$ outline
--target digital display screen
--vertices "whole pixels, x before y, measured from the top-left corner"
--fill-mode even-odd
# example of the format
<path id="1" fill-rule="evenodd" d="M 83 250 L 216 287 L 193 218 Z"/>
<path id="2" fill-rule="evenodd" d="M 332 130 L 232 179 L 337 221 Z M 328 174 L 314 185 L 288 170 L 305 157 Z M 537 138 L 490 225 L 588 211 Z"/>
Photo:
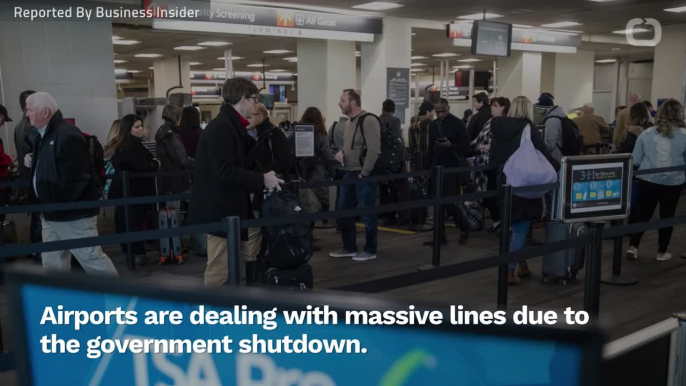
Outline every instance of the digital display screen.
<path id="1" fill-rule="evenodd" d="M 508 24 L 496 23 L 484 21 L 475 21 L 473 26 L 472 41 L 472 54 L 505 57 L 510 57 L 512 26 Z"/>
<path id="2" fill-rule="evenodd" d="M 571 192 L 572 204 L 571 213 L 583 213 L 621 209 L 622 201 L 622 181 L 624 165 L 621 163 L 606 164 L 576 165 L 572 166 L 572 194 Z"/>

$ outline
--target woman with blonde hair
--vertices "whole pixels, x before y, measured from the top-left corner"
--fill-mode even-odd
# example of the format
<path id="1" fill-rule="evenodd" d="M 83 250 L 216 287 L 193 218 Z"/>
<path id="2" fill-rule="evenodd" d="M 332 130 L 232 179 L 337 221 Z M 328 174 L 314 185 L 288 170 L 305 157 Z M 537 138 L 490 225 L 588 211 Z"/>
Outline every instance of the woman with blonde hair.
<path id="1" fill-rule="evenodd" d="M 107 160 L 111 158 L 115 151 L 117 147 L 121 145 L 119 136 L 121 120 L 116 118 L 113 122 L 109 131 L 104 150 L 104 159 Z"/>
<path id="2" fill-rule="evenodd" d="M 670 98 L 661 106 L 657 115 L 656 126 L 647 129 L 638 137 L 633 154 L 635 166 L 639 166 L 639 170 L 686 165 L 686 124 L 684 120 L 684 109 L 680 102 Z M 660 208 L 660 219 L 669 218 L 674 216 L 683 185 L 686 181 L 684 170 L 668 172 L 638 176 L 638 193 L 641 198 L 638 203 L 637 223 L 650 221 L 658 204 Z M 660 261 L 666 261 L 671 259 L 672 255 L 667 252 L 671 238 L 673 227 L 659 229 L 658 252 L 656 259 Z M 643 233 L 632 234 L 626 258 L 638 259 L 638 249 Z"/>
<path id="3" fill-rule="evenodd" d="M 533 126 L 533 106 L 530 100 L 524 96 L 518 96 L 512 102 L 507 117 L 495 117 L 491 122 L 491 131 L 492 137 L 489 154 L 489 164 L 498 168 L 498 184 L 500 185 L 507 182 L 503 170 L 508 160 L 519 148 L 522 142 L 522 137 L 528 131 L 534 148 L 540 152 L 556 171 L 560 169 L 560 164 L 553 158 L 547 150 L 544 140 Z M 511 218 L 513 231 L 510 246 L 510 252 L 522 250 L 526 243 L 526 237 L 533 220 L 542 218 L 543 212 L 543 203 L 541 198 L 535 198 L 531 199 L 513 195 L 512 200 L 512 211 Z M 526 262 L 509 263 L 508 284 L 521 284 L 521 277 L 531 276 L 531 272 Z"/>

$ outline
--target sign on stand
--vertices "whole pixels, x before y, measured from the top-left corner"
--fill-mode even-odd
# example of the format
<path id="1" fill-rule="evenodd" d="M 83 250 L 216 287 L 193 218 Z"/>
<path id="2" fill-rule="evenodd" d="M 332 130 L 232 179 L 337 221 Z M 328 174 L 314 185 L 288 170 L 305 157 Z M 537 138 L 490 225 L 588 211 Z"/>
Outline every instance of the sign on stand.
<path id="1" fill-rule="evenodd" d="M 629 154 L 618 154 L 616 155 L 602 155 L 567 157 L 562 159 L 560 182 L 560 189 L 556 195 L 554 205 L 558 219 L 568 223 L 625 219 L 629 215 L 631 199 L 631 190 L 633 174 L 633 157 Z"/>
<path id="2" fill-rule="evenodd" d="M 296 125 L 294 130 L 295 140 L 295 153 L 297 158 L 311 157 L 315 157 L 314 146 L 314 125 Z"/>
<path id="3" fill-rule="evenodd" d="M 401 124 L 405 124 L 405 111 L 409 104 L 409 91 L 410 73 L 408 68 L 387 68 L 387 98 L 391 100 L 395 103 L 396 109 L 394 116 L 400 119 Z"/>

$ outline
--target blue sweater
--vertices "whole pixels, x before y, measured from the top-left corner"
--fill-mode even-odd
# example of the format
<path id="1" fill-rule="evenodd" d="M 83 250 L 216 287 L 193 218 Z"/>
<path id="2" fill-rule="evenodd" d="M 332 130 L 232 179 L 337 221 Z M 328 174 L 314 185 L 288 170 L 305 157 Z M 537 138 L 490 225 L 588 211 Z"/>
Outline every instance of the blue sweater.
<path id="1" fill-rule="evenodd" d="M 651 127 L 640 135 L 637 140 L 633 155 L 634 159 L 634 164 L 639 166 L 639 170 L 686 165 L 686 128 L 674 128 L 673 135 L 670 139 L 657 132 L 657 127 Z M 674 186 L 683 185 L 686 181 L 686 173 L 682 171 L 644 175 L 636 178 L 657 184 Z"/>

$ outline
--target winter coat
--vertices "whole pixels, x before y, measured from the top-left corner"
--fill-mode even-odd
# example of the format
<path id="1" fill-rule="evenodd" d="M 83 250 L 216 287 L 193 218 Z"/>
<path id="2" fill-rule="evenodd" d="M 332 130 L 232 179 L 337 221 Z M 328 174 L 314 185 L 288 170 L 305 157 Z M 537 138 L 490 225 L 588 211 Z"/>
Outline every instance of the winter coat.
<path id="1" fill-rule="evenodd" d="M 561 151 L 563 138 L 562 131 L 562 124 L 561 119 L 566 117 L 566 115 L 561 107 L 557 106 L 550 110 L 549 110 L 544 119 L 545 123 L 545 145 L 548 152 L 557 162 L 560 162 L 563 156 Z"/>
<path id="2" fill-rule="evenodd" d="M 70 203 L 82 201 L 94 201 L 98 199 L 97 186 L 93 175 L 91 166 L 92 160 L 89 153 L 86 141 L 81 131 L 75 126 L 63 119 L 62 113 L 58 110 L 53 116 L 46 127 L 44 136 L 34 146 L 31 176 L 35 176 L 35 185 L 34 179 L 30 178 L 32 191 L 37 191 L 37 198 L 40 204 L 65 203 Z M 91 208 L 54 212 L 42 212 L 43 217 L 49 221 L 62 222 L 71 221 L 96 216 L 99 212 L 99 208 Z"/>
<path id="3" fill-rule="evenodd" d="M 204 130 L 199 126 L 198 126 L 194 128 L 180 128 L 179 133 L 180 137 L 185 149 L 188 156 L 194 159 L 196 155 L 197 145 L 200 137 Z"/>
<path id="4" fill-rule="evenodd" d="M 629 154 L 633 153 L 638 138 L 644 130 L 644 128 L 640 126 L 630 126 L 627 131 L 627 135 L 616 150 L 616 153 L 629 153 Z"/>
<path id="5" fill-rule="evenodd" d="M 4 182 L 8 181 L 9 172 L 9 168 L 11 164 L 11 160 L 10 156 L 5 153 L 2 139 L 0 139 L 0 182 Z M 8 188 L 0 188 L 0 191 L 8 190 Z M 0 205 L 4 205 L 4 202 L 0 202 Z"/>
<path id="6" fill-rule="evenodd" d="M 141 138 L 129 135 L 112 156 L 111 161 L 117 173 L 113 178 L 108 199 L 123 198 L 123 189 L 121 172 L 126 171 L 133 173 L 139 173 L 156 172 L 158 169 L 158 163 L 141 142 Z M 154 178 L 133 178 L 129 180 L 129 188 L 128 197 L 136 197 L 155 196 L 155 191 Z"/>
<path id="7" fill-rule="evenodd" d="M 445 120 L 433 120 L 429 126 L 428 160 L 431 165 L 439 165 L 447 167 L 454 167 L 458 166 L 458 157 L 468 157 L 471 153 L 470 140 L 463 122 L 452 114 L 448 114 Z M 440 146 L 435 142 L 442 137 L 448 139 L 451 143 L 451 147 L 444 147 Z"/>
<path id="8" fill-rule="evenodd" d="M 230 216 L 236 216 L 243 220 L 254 217 L 250 202 L 250 193 L 261 194 L 264 186 L 264 173 L 249 171 L 246 160 L 249 151 L 250 141 L 254 141 L 247 133 L 238 112 L 231 105 L 223 104 L 219 114 L 205 128 L 198 144 L 196 161 L 197 165 L 194 174 L 194 185 L 189 206 L 189 223 L 194 224 L 212 223 L 221 222 L 223 218 Z M 211 234 L 221 237 L 226 237 L 226 233 L 219 232 Z M 243 239 L 247 241 L 247 233 L 244 229 L 241 233 Z"/>
<path id="9" fill-rule="evenodd" d="M 178 127 L 168 122 L 167 122 L 159 128 L 155 136 L 157 152 L 157 156 L 161 163 L 161 167 L 160 171 L 176 171 L 193 170 L 195 166 L 195 160 L 187 154 L 179 133 Z M 169 176 L 161 178 L 161 182 L 160 191 L 164 193 L 179 193 L 191 189 L 191 178 L 189 174 L 185 176 Z"/>
<path id="10" fill-rule="evenodd" d="M 491 146 L 489 154 L 489 161 L 490 165 L 497 167 L 499 172 L 499 184 L 506 184 L 506 178 L 503 172 L 503 169 L 507 161 L 519 148 L 523 131 L 527 124 L 533 126 L 529 120 L 505 117 L 496 117 L 491 122 L 491 129 L 492 137 Z M 540 219 L 543 213 L 543 206 L 542 199 L 527 199 L 517 196 L 513 196 L 512 207 L 512 222 L 527 220 Z M 547 147 L 537 130 L 531 128 L 531 139 L 535 148 L 542 153 L 554 168 L 558 172 L 560 168 L 560 163 L 548 152 Z"/>
<path id="11" fill-rule="evenodd" d="M 32 126 L 29 119 L 25 116 L 16 124 L 14 131 L 14 139 L 18 162 L 18 169 L 20 180 L 24 181 L 28 180 L 31 173 L 31 169 L 26 167 L 23 162 L 26 154 L 31 154 L 33 150 L 33 143 L 39 135 L 37 129 Z"/>
<path id="12" fill-rule="evenodd" d="M 594 145 L 601 142 L 601 133 L 610 133 L 610 128 L 602 117 L 589 113 L 584 113 L 574 120 L 579 128 L 580 134 L 583 136 L 585 145 Z"/>
<path id="13" fill-rule="evenodd" d="M 428 154 L 430 141 L 429 136 L 429 127 L 432 121 L 424 116 L 412 117 L 411 125 L 408 137 L 411 156 L 411 171 L 420 171 L 429 169 L 430 165 L 428 162 Z"/>
<path id="14" fill-rule="evenodd" d="M 481 109 L 479 109 L 477 113 L 472 116 L 469 122 L 468 129 L 470 141 L 474 141 L 482 130 L 486 124 L 492 117 L 490 105 L 484 104 Z"/>
<path id="15" fill-rule="evenodd" d="M 249 152 L 247 156 L 247 162 L 249 170 L 262 173 L 273 171 L 285 181 L 291 181 L 290 172 L 293 164 L 292 159 L 292 147 L 283 130 L 275 126 L 267 119 L 263 123 L 256 127 L 258 138 Z M 261 211 L 262 194 L 257 194 L 253 196 L 252 206 L 254 211 Z"/>

